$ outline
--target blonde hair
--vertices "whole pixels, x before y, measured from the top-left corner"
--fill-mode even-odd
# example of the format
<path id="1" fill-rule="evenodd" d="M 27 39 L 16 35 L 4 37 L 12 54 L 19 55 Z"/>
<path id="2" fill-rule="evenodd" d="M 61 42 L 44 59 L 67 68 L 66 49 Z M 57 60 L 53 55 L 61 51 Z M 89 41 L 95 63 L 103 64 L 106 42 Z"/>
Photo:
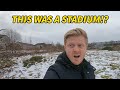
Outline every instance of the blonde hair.
<path id="1" fill-rule="evenodd" d="M 64 36 L 64 43 L 66 43 L 66 41 L 69 37 L 74 36 L 83 36 L 86 40 L 86 44 L 88 44 L 88 39 L 87 34 L 83 29 L 79 28 L 74 28 L 76 29 L 69 30 Z"/>

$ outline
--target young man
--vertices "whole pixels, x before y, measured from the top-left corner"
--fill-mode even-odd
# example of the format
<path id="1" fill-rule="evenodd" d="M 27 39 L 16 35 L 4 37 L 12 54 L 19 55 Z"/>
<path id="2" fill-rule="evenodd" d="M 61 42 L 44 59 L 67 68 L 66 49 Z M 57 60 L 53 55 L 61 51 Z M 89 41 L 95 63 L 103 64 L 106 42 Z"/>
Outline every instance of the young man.
<path id="1" fill-rule="evenodd" d="M 95 68 L 84 58 L 87 50 L 88 43 L 88 39 L 87 35 L 85 31 L 79 28 L 75 28 L 77 29 L 73 29 L 67 32 L 64 36 L 64 47 L 65 51 L 58 56 L 56 62 L 55 60 L 55 64 L 51 65 L 48 69 L 44 77 L 44 79 L 95 79 L 95 73 L 94 75 Z"/>

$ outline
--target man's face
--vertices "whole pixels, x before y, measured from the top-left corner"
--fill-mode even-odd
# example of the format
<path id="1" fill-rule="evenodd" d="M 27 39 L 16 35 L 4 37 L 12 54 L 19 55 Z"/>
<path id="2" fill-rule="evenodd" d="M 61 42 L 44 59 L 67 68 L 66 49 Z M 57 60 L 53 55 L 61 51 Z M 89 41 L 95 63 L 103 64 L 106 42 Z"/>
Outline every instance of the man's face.
<path id="1" fill-rule="evenodd" d="M 86 39 L 82 36 L 72 36 L 68 38 L 67 37 L 66 43 L 64 45 L 65 50 L 67 55 L 71 62 L 75 65 L 79 65 L 83 60 L 85 56 L 87 50 Z"/>

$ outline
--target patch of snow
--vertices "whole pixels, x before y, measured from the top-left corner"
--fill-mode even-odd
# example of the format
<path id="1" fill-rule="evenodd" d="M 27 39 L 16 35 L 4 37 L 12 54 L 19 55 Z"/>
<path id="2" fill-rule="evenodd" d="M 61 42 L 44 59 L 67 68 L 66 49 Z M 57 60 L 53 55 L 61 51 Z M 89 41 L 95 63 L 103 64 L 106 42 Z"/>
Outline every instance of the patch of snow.
<path id="1" fill-rule="evenodd" d="M 55 61 L 57 57 L 61 52 L 56 52 L 58 53 L 50 53 L 42 54 L 30 55 L 18 57 L 14 57 L 13 60 L 18 64 L 16 64 L 13 66 L 9 68 L 5 68 L 4 70 L 9 70 L 9 72 L 5 72 L 2 78 L 17 79 L 43 79 L 44 76 L 47 70 L 50 65 L 54 64 Z M 99 50 L 88 50 L 86 54 L 85 59 L 91 63 L 96 69 L 95 73 L 96 79 L 103 79 L 101 78 L 105 79 L 103 77 L 107 76 L 112 79 L 120 79 L 120 53 L 119 51 L 115 51 Z M 46 61 L 44 62 L 36 63 L 36 64 L 29 67 L 30 68 L 24 67 L 23 66 L 23 61 L 30 59 L 33 56 L 41 56 L 41 55 L 45 57 Z M 2 72 L 1 70 L 0 72 Z M 113 65 L 114 64 L 116 65 Z"/>

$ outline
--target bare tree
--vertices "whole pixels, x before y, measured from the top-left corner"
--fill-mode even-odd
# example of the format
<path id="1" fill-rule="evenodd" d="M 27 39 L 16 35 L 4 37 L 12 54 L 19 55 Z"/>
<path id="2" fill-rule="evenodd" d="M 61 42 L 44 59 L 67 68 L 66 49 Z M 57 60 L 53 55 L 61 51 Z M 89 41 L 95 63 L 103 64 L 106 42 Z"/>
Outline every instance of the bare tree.
<path id="1" fill-rule="evenodd" d="M 64 50 L 64 46 L 58 42 L 56 44 L 56 50 L 59 51 L 63 51 Z"/>
<path id="2" fill-rule="evenodd" d="M 8 36 L 10 38 L 10 42 L 13 43 L 20 42 L 21 40 L 21 35 L 17 32 L 15 30 L 9 29 L 7 29 L 3 31 L 3 34 Z"/>
<path id="3" fill-rule="evenodd" d="M 10 41 L 6 42 L 6 46 L 7 50 L 11 50 L 12 53 L 16 52 L 17 48 L 17 42 L 21 42 L 21 35 L 19 33 L 14 30 L 10 29 L 7 29 L 3 31 L 3 35 L 5 35 L 9 37 L 9 40 Z"/>

